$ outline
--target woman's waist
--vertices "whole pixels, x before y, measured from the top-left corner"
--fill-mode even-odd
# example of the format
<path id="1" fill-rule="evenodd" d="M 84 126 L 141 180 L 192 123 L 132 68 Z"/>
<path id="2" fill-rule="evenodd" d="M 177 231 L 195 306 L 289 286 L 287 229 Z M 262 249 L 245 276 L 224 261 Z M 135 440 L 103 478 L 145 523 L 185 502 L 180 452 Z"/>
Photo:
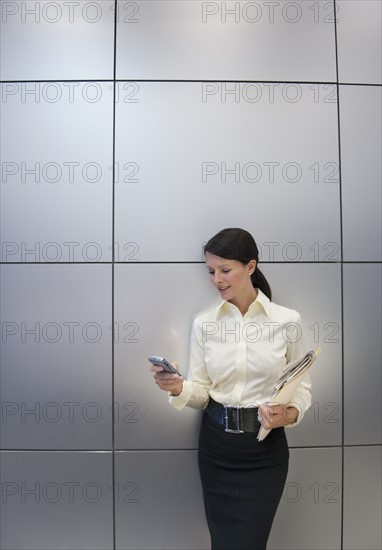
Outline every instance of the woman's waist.
<path id="1" fill-rule="evenodd" d="M 258 407 L 252 403 L 248 403 L 243 405 L 233 404 L 225 402 L 221 403 L 217 401 L 210 396 L 209 402 L 206 408 L 206 413 L 212 418 L 220 424 L 224 426 L 226 431 L 229 432 L 239 433 L 246 432 L 258 433 L 260 427 L 260 423 L 258 419 Z"/>

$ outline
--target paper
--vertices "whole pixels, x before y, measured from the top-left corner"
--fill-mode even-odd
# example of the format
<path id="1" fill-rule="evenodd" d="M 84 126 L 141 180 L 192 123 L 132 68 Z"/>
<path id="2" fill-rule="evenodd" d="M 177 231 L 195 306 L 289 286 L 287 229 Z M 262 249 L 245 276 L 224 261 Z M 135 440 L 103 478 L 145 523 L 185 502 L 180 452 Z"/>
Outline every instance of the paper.
<path id="1" fill-rule="evenodd" d="M 284 368 L 274 386 L 274 389 L 269 401 L 269 404 L 285 405 L 290 403 L 296 390 L 311 366 L 320 353 L 321 348 L 318 348 L 316 352 L 312 350 L 308 352 L 302 357 L 295 361 L 290 363 Z M 257 437 L 258 441 L 262 441 L 268 434 L 272 430 L 261 427 Z"/>

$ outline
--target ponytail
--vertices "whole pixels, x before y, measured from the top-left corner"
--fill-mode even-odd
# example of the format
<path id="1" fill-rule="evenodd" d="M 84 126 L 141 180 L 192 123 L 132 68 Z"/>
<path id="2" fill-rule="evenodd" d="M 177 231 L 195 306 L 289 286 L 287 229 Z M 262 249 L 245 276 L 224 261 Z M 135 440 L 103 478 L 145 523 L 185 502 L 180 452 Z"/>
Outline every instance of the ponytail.
<path id="1" fill-rule="evenodd" d="M 270 286 L 267 280 L 263 274 L 257 266 L 255 270 L 251 276 L 251 280 L 254 287 L 259 289 L 268 297 L 271 302 L 272 299 L 272 294 Z"/>

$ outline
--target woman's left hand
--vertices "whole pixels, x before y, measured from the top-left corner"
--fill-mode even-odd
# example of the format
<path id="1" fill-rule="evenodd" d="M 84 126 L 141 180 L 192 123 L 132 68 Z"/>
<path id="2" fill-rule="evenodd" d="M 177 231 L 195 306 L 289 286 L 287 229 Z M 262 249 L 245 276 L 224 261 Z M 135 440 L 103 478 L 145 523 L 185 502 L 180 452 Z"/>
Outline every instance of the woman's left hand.
<path id="1" fill-rule="evenodd" d="M 292 406 L 282 405 L 263 404 L 259 408 L 258 416 L 261 423 L 263 427 L 267 429 L 271 429 L 281 427 L 294 423 L 297 419 L 299 412 L 297 408 Z"/>

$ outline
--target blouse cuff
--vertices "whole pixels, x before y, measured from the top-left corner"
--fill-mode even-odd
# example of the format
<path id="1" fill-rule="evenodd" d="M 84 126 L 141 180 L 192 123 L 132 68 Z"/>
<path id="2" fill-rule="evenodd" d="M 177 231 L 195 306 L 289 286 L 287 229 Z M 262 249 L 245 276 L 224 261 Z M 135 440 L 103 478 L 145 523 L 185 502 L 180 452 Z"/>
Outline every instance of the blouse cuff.
<path id="1" fill-rule="evenodd" d="M 179 395 L 175 396 L 168 392 L 169 398 L 169 402 L 173 407 L 179 411 L 184 409 L 191 397 L 192 391 L 191 384 L 186 380 L 184 380 L 183 385 L 182 391 Z"/>
<path id="2" fill-rule="evenodd" d="M 306 408 L 305 407 L 305 403 L 299 402 L 299 400 L 295 399 L 294 401 L 290 402 L 285 406 L 288 407 L 295 407 L 298 411 L 298 415 L 295 421 L 285 426 L 287 428 L 292 428 L 298 425 L 302 420 L 305 413 Z"/>

